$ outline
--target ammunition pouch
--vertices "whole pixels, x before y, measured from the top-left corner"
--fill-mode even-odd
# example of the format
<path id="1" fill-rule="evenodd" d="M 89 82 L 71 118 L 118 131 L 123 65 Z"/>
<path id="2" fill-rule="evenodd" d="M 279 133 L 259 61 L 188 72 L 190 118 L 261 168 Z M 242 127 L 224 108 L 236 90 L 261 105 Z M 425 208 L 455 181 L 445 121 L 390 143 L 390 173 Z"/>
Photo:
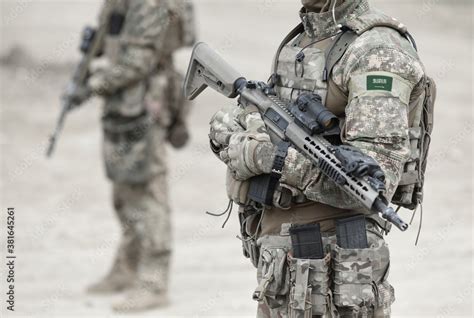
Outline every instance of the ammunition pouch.
<path id="1" fill-rule="evenodd" d="M 346 249 L 335 245 L 332 254 L 333 261 L 332 262 L 333 280 L 334 284 L 333 293 L 334 304 L 337 308 L 340 314 L 354 314 L 367 315 L 380 308 L 389 313 L 391 304 L 394 302 L 394 295 L 393 288 L 387 281 L 389 265 L 389 253 L 387 245 L 381 238 L 380 234 L 373 231 L 373 225 L 368 225 L 368 232 L 369 242 L 372 242 L 371 247 L 362 249 Z"/>
<path id="2" fill-rule="evenodd" d="M 151 165 L 154 150 L 153 141 L 153 130 L 154 121 L 145 113 L 135 117 L 109 116 L 104 116 L 103 121 L 104 140 L 103 151 L 107 177 L 114 182 L 138 184 L 147 182 L 153 175 Z"/>
<path id="3" fill-rule="evenodd" d="M 374 223 L 367 221 L 365 230 L 368 248 L 342 248 L 335 241 L 341 241 L 341 235 L 358 236 L 359 223 L 358 219 L 345 218 L 340 226 L 347 228 L 350 222 L 355 229 L 339 230 L 339 235 L 329 234 L 321 235 L 312 224 L 302 225 L 282 224 L 280 235 L 263 236 L 258 239 L 261 253 L 259 261 L 257 274 L 259 285 L 254 294 L 254 299 L 265 303 L 272 314 L 277 313 L 281 306 L 287 306 L 289 317 L 311 317 L 315 316 L 348 317 L 390 317 L 390 308 L 395 299 L 393 287 L 387 281 L 389 269 L 389 250 L 380 231 Z M 298 258 L 294 256 L 298 253 L 306 257 Z M 320 255 L 321 246 L 324 252 Z M 366 242 L 359 242 L 362 246 Z M 316 239 L 319 235 L 321 240 Z"/>
<path id="4" fill-rule="evenodd" d="M 260 257 L 257 270 L 257 278 L 259 284 L 253 295 L 253 299 L 260 302 L 264 301 L 268 306 L 270 308 L 277 308 L 282 306 L 286 303 L 288 294 L 290 289 L 289 284 L 289 270 L 287 256 L 289 249 L 288 247 L 284 247 L 262 246 L 260 250 Z"/>
<path id="5" fill-rule="evenodd" d="M 255 268 L 258 268 L 258 262 L 260 254 L 258 246 L 255 238 L 250 237 L 242 241 L 243 247 L 243 253 L 246 258 L 249 258 L 252 264 Z"/>
<path id="6" fill-rule="evenodd" d="M 372 289 L 373 273 L 372 264 L 374 261 L 374 251 L 371 249 L 345 249 L 341 248 L 336 245 L 333 251 L 334 294 L 334 303 L 337 307 L 341 307 L 358 313 L 364 310 L 369 310 L 373 305 L 375 300 L 375 296 Z"/>
<path id="7" fill-rule="evenodd" d="M 314 315 L 325 315 L 330 305 L 329 274 L 330 255 L 329 254 L 323 259 L 302 259 L 289 257 L 290 280 L 291 284 L 289 307 L 289 317 L 311 317 Z"/>
<path id="8" fill-rule="evenodd" d="M 226 178 L 226 187 L 228 198 L 238 205 L 243 206 L 247 206 L 249 203 L 248 197 L 249 181 L 244 181 L 236 180 L 233 175 L 230 169 L 227 169 Z"/>
<path id="9" fill-rule="evenodd" d="M 330 302 L 329 297 L 329 274 L 330 254 L 325 254 L 325 249 L 322 238 L 320 228 L 320 224 L 308 224 L 304 225 L 292 225 L 289 230 L 292 244 L 292 256 L 289 256 L 290 276 L 290 283 L 291 287 L 289 303 L 289 307 L 290 317 L 311 317 L 314 315 L 324 315 Z"/>
<path id="10" fill-rule="evenodd" d="M 241 237 L 243 250 L 243 254 L 245 257 L 250 259 L 255 268 L 257 269 L 260 255 L 259 249 L 256 238 L 258 230 L 259 230 L 258 225 L 262 215 L 257 211 L 253 210 L 252 208 L 240 206 L 239 211 L 239 217 L 241 233 Z"/>

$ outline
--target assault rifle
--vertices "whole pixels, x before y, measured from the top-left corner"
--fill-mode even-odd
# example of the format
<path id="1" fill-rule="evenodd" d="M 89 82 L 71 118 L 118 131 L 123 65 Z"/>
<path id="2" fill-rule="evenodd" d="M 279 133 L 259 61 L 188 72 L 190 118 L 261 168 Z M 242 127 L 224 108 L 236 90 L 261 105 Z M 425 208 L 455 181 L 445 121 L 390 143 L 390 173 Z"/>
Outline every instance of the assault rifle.
<path id="1" fill-rule="evenodd" d="M 389 205 L 388 201 L 384 196 L 383 175 L 373 159 L 364 155 L 356 150 L 346 146 L 334 146 L 321 136 L 307 129 L 300 120 L 295 120 L 295 116 L 290 109 L 290 105 L 286 105 L 273 94 L 271 87 L 262 82 L 248 81 L 205 43 L 198 43 L 194 48 L 184 85 L 184 94 L 188 99 L 193 100 L 208 86 L 225 96 L 229 98 L 240 97 L 239 102 L 243 107 L 254 105 L 258 108 L 270 133 L 283 141 L 287 141 L 306 156 L 328 177 L 349 194 L 374 213 L 380 213 L 383 218 L 392 223 L 402 231 L 407 230 L 408 226 Z"/>
<path id="2" fill-rule="evenodd" d="M 107 24 L 102 22 L 98 29 L 96 29 L 89 27 L 84 28 L 80 49 L 82 56 L 81 60 L 75 70 L 72 79 L 68 84 L 66 88 L 66 93 L 62 98 L 62 105 L 60 115 L 54 131 L 49 139 L 49 145 L 46 153 L 47 157 L 51 157 L 54 151 L 59 135 L 63 128 L 67 114 L 79 105 L 69 97 L 80 88 L 86 85 L 89 75 L 89 68 L 92 60 L 101 54 L 105 37 L 107 32 Z M 108 6 L 106 4 L 105 10 L 110 10 Z"/>

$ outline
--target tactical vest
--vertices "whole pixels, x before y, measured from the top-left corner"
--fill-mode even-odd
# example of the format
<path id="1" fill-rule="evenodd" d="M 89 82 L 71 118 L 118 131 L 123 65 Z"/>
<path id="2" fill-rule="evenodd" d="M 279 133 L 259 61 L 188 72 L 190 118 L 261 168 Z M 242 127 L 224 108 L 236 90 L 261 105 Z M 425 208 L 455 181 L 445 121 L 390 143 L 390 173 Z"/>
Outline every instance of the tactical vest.
<path id="1" fill-rule="evenodd" d="M 412 44 L 416 50 L 416 44 L 404 25 L 396 20 L 377 11 L 371 11 L 347 22 L 341 29 L 341 33 L 337 35 L 335 39 L 329 38 L 313 43 L 302 43 L 304 36 L 304 28 L 301 24 L 291 31 L 281 44 L 275 58 L 271 82 L 280 98 L 288 102 L 293 101 L 303 92 L 311 92 L 320 95 L 326 107 L 343 121 L 345 109 L 348 103 L 348 98 L 331 79 L 331 73 L 334 67 L 344 54 L 349 46 L 363 33 L 377 27 L 387 27 L 396 30 Z M 434 81 L 429 77 L 425 75 L 423 79 L 422 91 L 411 95 L 409 106 L 409 114 L 410 158 L 405 164 L 400 182 L 392 199 L 392 203 L 412 210 L 422 203 L 423 195 L 424 174 L 426 169 L 428 152 L 433 128 L 433 117 L 436 94 L 436 87 Z"/>
<path id="2" fill-rule="evenodd" d="M 161 59 L 155 69 L 151 69 L 147 79 L 123 89 L 121 93 L 107 98 L 105 113 L 117 113 L 121 116 L 130 117 L 138 116 L 144 112 L 144 101 L 150 101 L 150 103 L 168 105 L 167 109 L 162 109 L 158 121 L 161 126 L 172 129 L 175 124 L 183 125 L 187 112 L 182 109 L 190 107 L 181 96 L 179 89 L 182 84 L 182 76 L 175 71 L 173 61 L 173 53 L 179 48 L 193 45 L 196 37 L 194 22 L 194 8 L 191 2 L 186 0 L 159 0 L 161 5 L 169 9 L 169 16 L 161 22 L 167 25 L 165 37 L 159 39 L 159 43 L 154 44 L 160 53 Z M 133 9 L 133 2 L 129 0 L 105 0 L 99 18 L 99 23 L 106 26 L 107 34 L 103 46 L 103 50 L 108 62 L 112 65 L 117 64 L 124 34 L 124 28 L 129 17 L 128 12 Z"/>
<path id="3" fill-rule="evenodd" d="M 128 0 L 107 0 L 104 4 L 101 12 L 99 16 L 99 24 L 106 25 L 107 35 L 105 38 L 104 49 L 104 53 L 108 60 L 112 63 L 116 63 L 119 52 L 119 37 L 122 31 L 123 27 L 125 23 L 125 19 L 128 8 Z"/>
<path id="4" fill-rule="evenodd" d="M 179 48 L 193 46 L 196 40 L 196 32 L 194 16 L 194 6 L 190 1 L 184 0 L 174 0 L 165 2 L 169 8 L 170 14 L 169 24 L 167 28 L 167 32 L 164 43 L 168 43 L 164 49 L 161 45 L 160 47 L 161 52 L 165 49 L 164 54 L 166 58 Z M 111 62 L 115 62 L 118 54 L 119 46 L 119 37 L 122 31 L 125 22 L 130 0 L 107 0 L 105 3 L 99 18 L 100 23 L 107 24 L 108 34 L 105 45 L 105 53 Z"/>

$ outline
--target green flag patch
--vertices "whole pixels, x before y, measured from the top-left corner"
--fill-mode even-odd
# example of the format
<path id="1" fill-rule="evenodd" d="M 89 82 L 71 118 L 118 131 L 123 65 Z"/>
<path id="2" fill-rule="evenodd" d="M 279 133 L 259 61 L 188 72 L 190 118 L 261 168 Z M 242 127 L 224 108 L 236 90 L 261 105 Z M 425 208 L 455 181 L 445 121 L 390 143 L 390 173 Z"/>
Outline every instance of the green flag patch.
<path id="1" fill-rule="evenodd" d="M 389 76 L 377 75 L 370 75 L 368 76 L 367 77 L 367 90 L 379 90 L 392 91 L 393 82 L 393 78 Z"/>

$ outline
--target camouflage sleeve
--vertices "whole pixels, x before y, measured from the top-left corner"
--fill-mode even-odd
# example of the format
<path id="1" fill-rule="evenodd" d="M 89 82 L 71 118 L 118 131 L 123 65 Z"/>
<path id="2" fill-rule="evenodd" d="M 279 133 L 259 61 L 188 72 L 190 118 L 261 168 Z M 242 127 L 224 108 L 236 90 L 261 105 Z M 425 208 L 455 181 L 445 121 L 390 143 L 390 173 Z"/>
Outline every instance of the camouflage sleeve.
<path id="1" fill-rule="evenodd" d="M 408 117 L 410 96 L 413 90 L 421 81 L 424 73 L 423 68 L 416 56 L 406 53 L 401 46 L 390 46 L 382 44 L 367 50 L 363 40 L 355 43 L 355 48 L 349 50 L 333 71 L 334 82 L 348 95 L 348 104 L 346 108 L 346 117 L 342 135 L 343 143 L 357 148 L 377 161 L 386 175 L 387 199 L 392 197 L 399 182 L 404 164 L 410 155 L 408 127 Z M 326 177 L 305 158 L 293 150 L 288 157 L 282 181 L 298 187 L 308 199 L 338 207 L 356 209 L 363 207 L 344 192 L 333 182 Z"/>
<path id="2" fill-rule="evenodd" d="M 90 81 L 90 85 L 93 91 L 101 95 L 107 95 L 112 94 L 118 90 L 140 80 L 144 79 L 149 73 L 155 69 L 161 57 L 160 46 L 162 46 L 165 38 L 170 16 L 166 1 L 156 0 L 130 0 L 123 29 L 120 38 L 120 52 L 116 63 L 105 69 L 93 75 Z"/>
<path id="3" fill-rule="evenodd" d="M 102 6 L 99 13 L 98 18 L 98 23 L 99 25 L 96 30 L 97 30 L 103 27 L 107 28 L 109 21 L 108 16 L 107 18 L 109 7 L 108 9 L 109 2 L 105 1 Z M 99 45 L 100 45 L 99 52 L 98 56 L 102 55 L 104 50 L 105 50 L 105 42 L 106 41 L 102 40 Z"/>

